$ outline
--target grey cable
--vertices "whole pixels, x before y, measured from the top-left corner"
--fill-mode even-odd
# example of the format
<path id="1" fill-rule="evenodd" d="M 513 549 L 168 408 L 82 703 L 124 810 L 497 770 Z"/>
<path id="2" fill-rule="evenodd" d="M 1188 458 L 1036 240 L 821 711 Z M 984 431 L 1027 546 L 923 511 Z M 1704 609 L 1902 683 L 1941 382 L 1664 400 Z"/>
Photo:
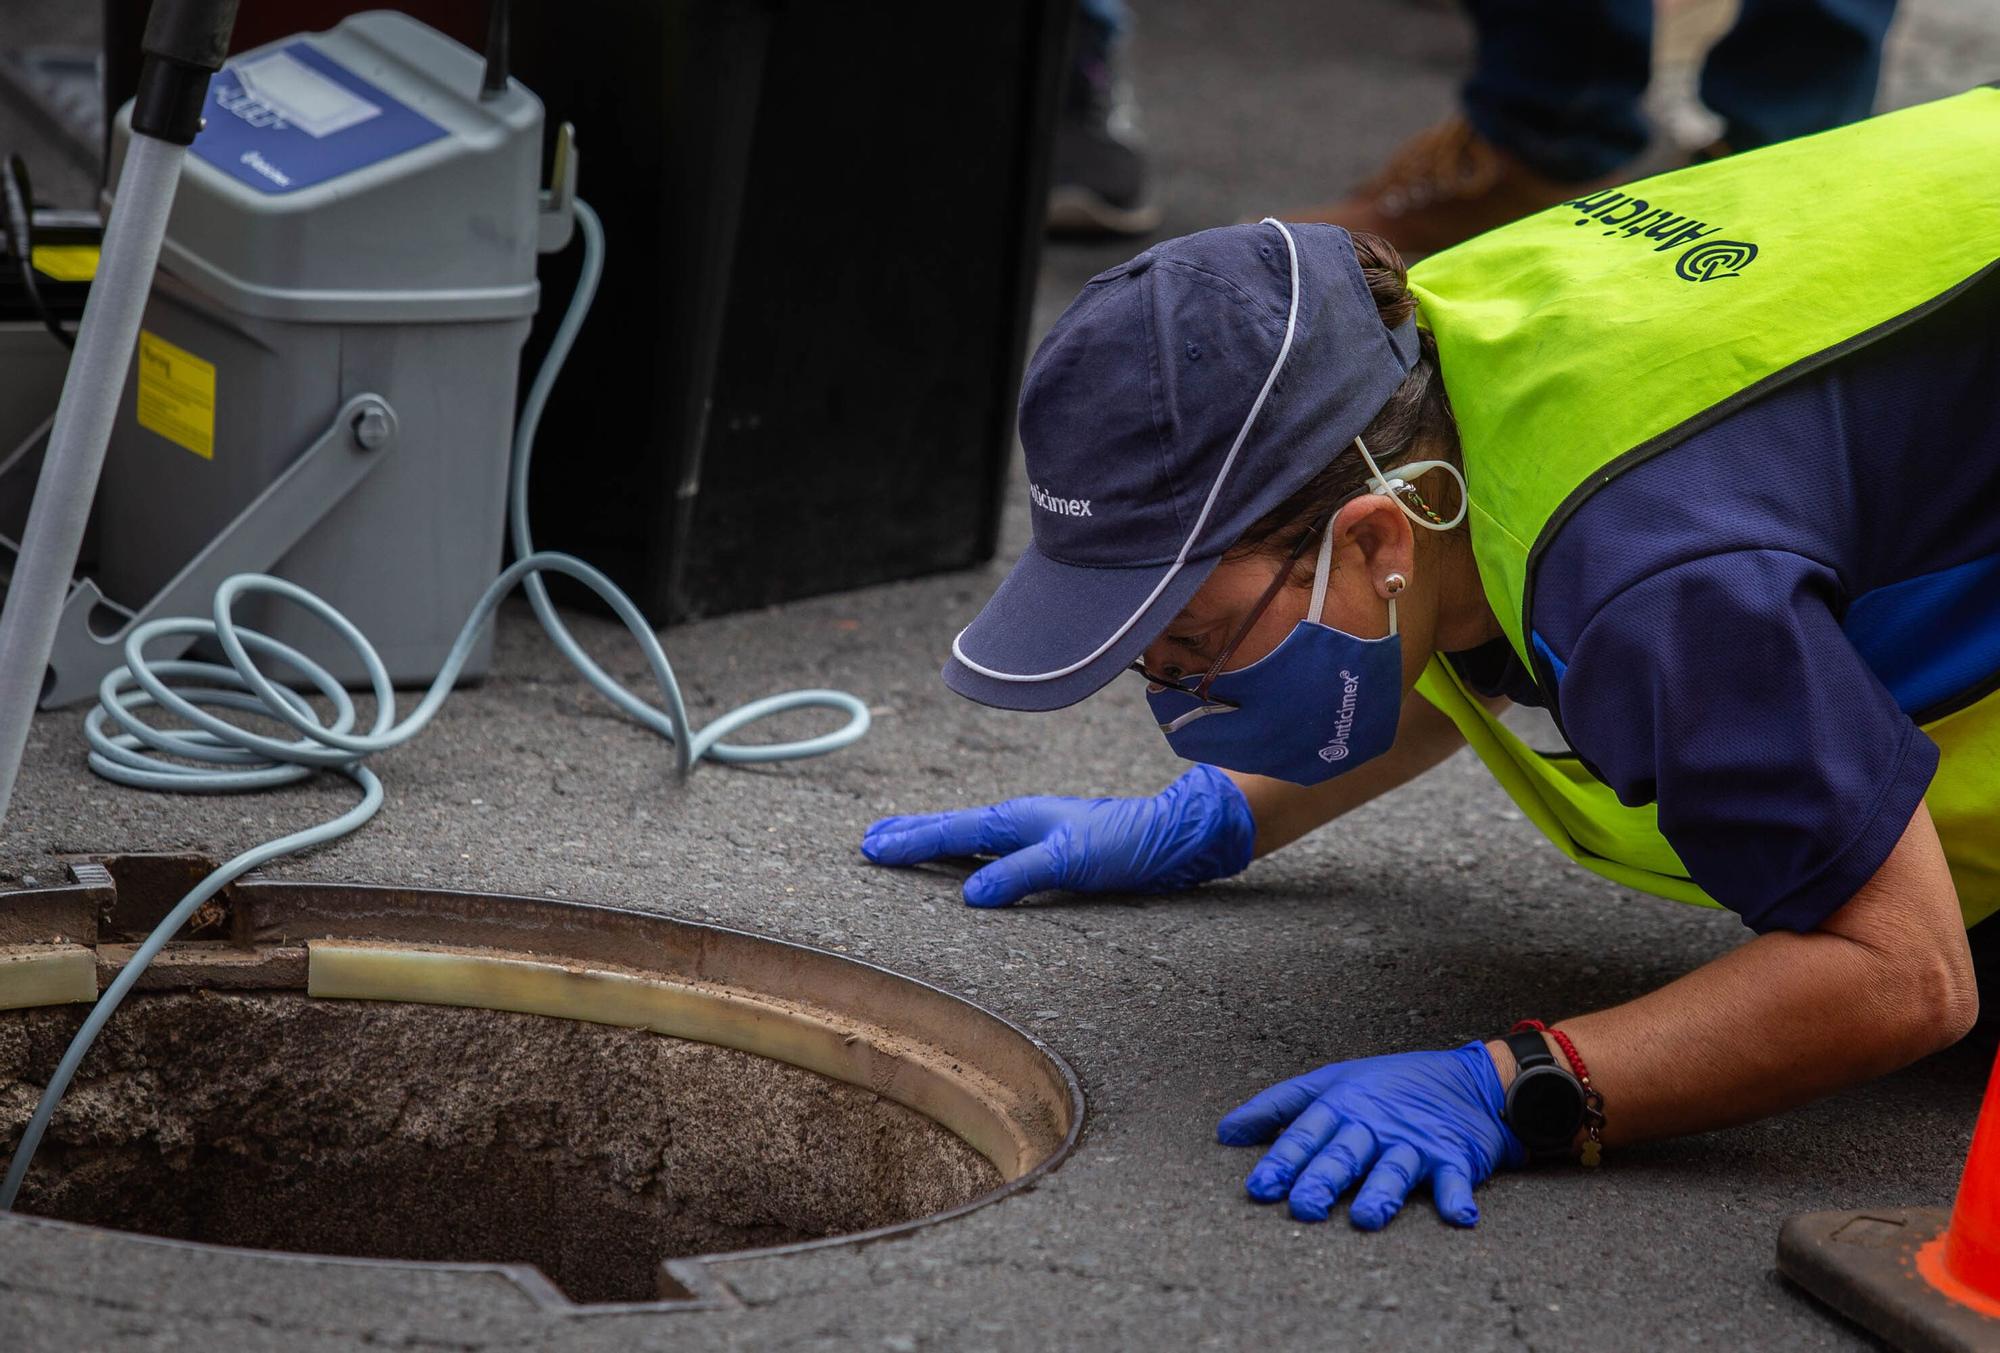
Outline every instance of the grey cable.
<path id="1" fill-rule="evenodd" d="M 276 858 L 337 839 L 367 823 L 384 801 L 383 786 L 362 758 L 407 742 L 436 715 L 495 608 L 516 585 L 525 583 L 535 613 L 557 646 L 603 695 L 673 744 L 683 777 L 702 759 L 741 764 L 796 759 L 834 751 L 863 737 L 871 719 L 866 705 L 849 693 L 820 689 L 788 692 L 751 702 L 690 733 L 684 699 L 663 649 L 636 605 L 605 574 L 570 555 L 532 552 L 526 501 L 531 449 L 545 402 L 586 314 L 601 275 L 604 246 L 601 222 L 580 199 L 574 204 L 584 243 L 583 265 L 574 295 L 526 399 L 514 444 L 510 486 L 510 527 L 518 559 L 493 581 L 469 617 L 435 680 L 407 717 L 396 723 L 394 691 L 385 667 L 367 638 L 332 606 L 302 587 L 268 575 L 238 574 L 217 588 L 212 619 L 164 618 L 138 626 L 125 643 L 126 665 L 107 675 L 85 724 L 91 770 L 122 785 L 176 792 L 227 793 L 275 787 L 330 769 L 350 777 L 363 792 L 360 804 L 330 820 L 250 849 L 215 870 L 167 914 L 99 998 L 50 1079 L 0 1185 L 0 1211 L 10 1210 L 57 1105 L 95 1039 L 153 958 L 206 900 L 242 874 Z M 376 708 L 371 729 L 357 734 L 355 701 L 328 670 L 287 645 L 236 626 L 231 614 L 239 598 L 255 592 L 284 597 L 320 618 L 349 644 L 367 671 Z M 627 690 L 586 655 L 553 610 L 540 574 L 558 572 L 584 583 L 613 610 L 638 642 L 666 701 L 664 712 Z M 845 711 L 849 721 L 832 732 L 799 741 L 747 746 L 724 743 L 722 737 L 771 714 L 809 706 Z M 166 633 L 213 637 L 231 665 L 190 660 L 149 662 L 143 649 Z M 299 690 L 270 681 L 256 666 L 259 657 L 289 663 L 335 710 L 324 722 Z M 204 706 L 275 718 L 298 732 L 296 740 L 265 736 L 209 713 Z M 194 728 L 157 729 L 135 712 L 153 704 Z"/>

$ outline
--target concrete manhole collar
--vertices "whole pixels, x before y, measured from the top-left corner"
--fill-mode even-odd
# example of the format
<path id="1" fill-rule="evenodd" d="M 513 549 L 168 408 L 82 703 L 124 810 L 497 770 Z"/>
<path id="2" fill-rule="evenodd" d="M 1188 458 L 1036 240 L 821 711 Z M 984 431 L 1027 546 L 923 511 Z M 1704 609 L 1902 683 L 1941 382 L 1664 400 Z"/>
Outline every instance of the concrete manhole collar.
<path id="1" fill-rule="evenodd" d="M 954 995 L 841 955 L 657 915 L 554 900 L 422 889 L 241 880 L 155 962 L 85 1062 L 31 1171 L 14 1225 L 49 1218 L 192 1243 L 391 1262 L 498 1265 L 547 1306 L 579 1310 L 728 1300 L 696 1259 L 886 1236 L 957 1215 L 1023 1187 L 1057 1164 L 1075 1142 L 1083 1108 L 1074 1075 L 1033 1036 Z M 94 997 L 202 860 L 126 855 L 73 866 L 70 886 L 0 894 L 0 1148 L 11 1151 L 47 1078 Z"/>

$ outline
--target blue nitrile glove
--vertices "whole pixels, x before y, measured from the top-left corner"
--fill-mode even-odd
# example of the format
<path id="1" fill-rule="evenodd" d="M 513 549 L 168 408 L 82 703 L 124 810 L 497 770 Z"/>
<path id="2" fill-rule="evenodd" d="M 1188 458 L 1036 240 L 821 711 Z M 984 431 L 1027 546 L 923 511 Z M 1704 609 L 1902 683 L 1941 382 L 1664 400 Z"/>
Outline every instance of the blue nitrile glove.
<path id="1" fill-rule="evenodd" d="M 1499 1169 L 1518 1167 L 1525 1159 L 1525 1149 L 1501 1119 L 1505 1097 L 1489 1053 L 1481 1042 L 1450 1050 L 1395 1054 L 1332 1064 L 1267 1089 L 1224 1117 L 1218 1125 L 1218 1141 L 1230 1146 L 1256 1145 L 1278 1139 L 1247 1177 L 1246 1189 L 1254 1200 L 1271 1203 L 1288 1196 L 1291 1215 L 1302 1221 L 1325 1221 L 1333 1203 L 1350 1185 L 1365 1178 L 1348 1210 L 1351 1222 L 1365 1230 L 1379 1230 L 1397 1213 L 1416 1184 L 1429 1180 L 1439 1215 L 1456 1225 L 1473 1226 L 1479 1217 L 1472 1190 Z"/>
<path id="2" fill-rule="evenodd" d="M 1224 773 L 1200 764 L 1151 798 L 1023 797 L 988 806 L 941 813 L 880 819 L 866 831 L 860 849 L 877 865 L 906 866 L 941 857 L 988 853 L 1003 857 L 971 874 L 962 887 L 966 903 L 981 907 L 1005 906 L 1039 890 L 1156 892 L 1179 889 L 1240 872 L 1251 860 L 1256 830 L 1244 794 Z"/>

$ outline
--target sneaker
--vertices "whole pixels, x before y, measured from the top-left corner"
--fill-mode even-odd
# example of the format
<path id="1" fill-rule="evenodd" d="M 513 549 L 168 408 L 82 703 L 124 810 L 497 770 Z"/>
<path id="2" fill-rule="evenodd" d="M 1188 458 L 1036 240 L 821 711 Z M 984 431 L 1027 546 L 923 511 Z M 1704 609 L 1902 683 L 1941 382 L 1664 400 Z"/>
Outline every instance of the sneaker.
<path id="1" fill-rule="evenodd" d="M 1343 201 L 1312 206 L 1286 218 L 1330 223 L 1383 236 L 1409 261 L 1444 249 L 1504 223 L 1621 181 L 1619 174 L 1579 183 L 1550 179 L 1479 135 L 1462 116 L 1455 116 L 1404 142 L 1381 169 Z"/>
<path id="2" fill-rule="evenodd" d="M 1056 127 L 1046 228 L 1053 235 L 1089 237 L 1146 235 L 1158 228 L 1164 214 L 1150 193 L 1149 172 L 1136 129 L 1130 92 L 1114 75 L 1111 37 L 1090 24 L 1081 24 Z"/>
<path id="3" fill-rule="evenodd" d="M 1057 134 L 1054 171 L 1045 225 L 1051 235 L 1074 237 L 1143 236 L 1158 229 L 1164 212 L 1148 194 L 1145 158 L 1134 146 L 1088 127 L 1060 127 Z"/>

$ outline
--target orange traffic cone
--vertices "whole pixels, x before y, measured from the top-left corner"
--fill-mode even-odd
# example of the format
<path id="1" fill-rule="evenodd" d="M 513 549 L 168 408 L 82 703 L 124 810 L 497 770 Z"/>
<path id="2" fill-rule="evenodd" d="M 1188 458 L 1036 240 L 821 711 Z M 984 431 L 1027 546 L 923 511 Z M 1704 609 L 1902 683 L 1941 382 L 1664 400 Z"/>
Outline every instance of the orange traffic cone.
<path id="1" fill-rule="evenodd" d="M 1949 1225 L 1943 1235 L 1924 1244 L 1917 1250 L 1916 1270 L 1926 1282 L 1955 1301 L 1991 1317 L 2000 1318 L 2000 1061 L 1996 1061 L 1995 1073 L 1990 1076 Z"/>
<path id="2" fill-rule="evenodd" d="M 2000 1351 L 2000 1058 L 1986 1088 L 1955 1204 L 1949 1216 L 1939 1209 L 1910 1207 L 1804 1214 L 1790 1219 L 1780 1228 L 1778 1270 L 1813 1295 L 1900 1349 L 1912 1353 Z"/>

